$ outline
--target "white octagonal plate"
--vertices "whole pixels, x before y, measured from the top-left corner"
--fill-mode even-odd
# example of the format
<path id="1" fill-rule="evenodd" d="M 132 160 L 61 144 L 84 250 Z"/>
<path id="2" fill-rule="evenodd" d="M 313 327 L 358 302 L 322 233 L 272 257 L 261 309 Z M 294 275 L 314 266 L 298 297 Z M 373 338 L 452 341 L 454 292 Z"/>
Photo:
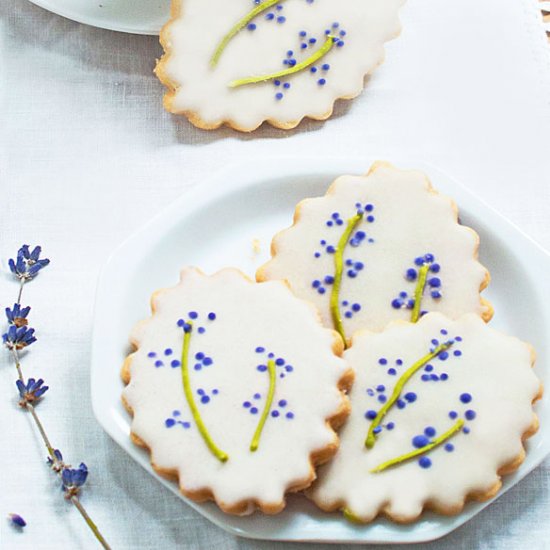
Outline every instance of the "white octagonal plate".
<path id="1" fill-rule="evenodd" d="M 320 512 L 302 496 L 290 496 L 287 509 L 278 516 L 255 515 L 243 518 L 224 515 L 213 503 L 197 504 L 181 496 L 176 485 L 158 476 L 150 466 L 148 454 L 130 442 L 130 418 L 119 400 L 123 386 L 119 374 L 122 363 L 129 350 L 128 335 L 135 322 L 150 315 L 149 300 L 154 290 L 176 284 L 181 266 L 193 265 L 211 273 L 225 266 L 236 266 L 252 276 L 258 266 L 268 259 L 270 240 L 275 232 L 291 224 L 294 207 L 303 198 L 324 194 L 332 180 L 341 174 L 365 174 L 371 163 L 370 159 L 322 160 L 318 159 L 277 159 L 252 161 L 225 169 L 206 184 L 180 198 L 119 247 L 104 266 L 98 283 L 92 350 L 91 383 L 94 414 L 107 433 L 152 475 L 205 517 L 232 534 L 255 539 L 363 543 L 399 543 L 427 541 L 442 537 L 465 523 L 491 502 L 469 504 L 459 516 L 445 517 L 428 514 L 414 524 L 403 527 L 381 519 L 367 526 L 354 526 L 339 515 Z M 480 258 L 491 272 L 493 280 L 485 295 L 496 307 L 492 326 L 531 342 L 538 352 L 537 375 L 550 387 L 549 351 L 550 341 L 550 295 L 544 291 L 550 278 L 550 256 L 514 226 L 467 190 L 433 167 L 421 163 L 394 163 L 400 168 L 416 168 L 427 172 L 437 189 L 456 200 L 463 223 L 474 228 L 481 236 Z M 526 461 L 515 474 L 506 477 L 501 494 L 522 479 L 550 453 L 550 439 L 544 437 L 550 417 L 547 398 L 536 405 L 542 428 L 529 443 Z M 261 252 L 254 252 L 253 239 L 259 239 Z"/>
<path id="2" fill-rule="evenodd" d="M 169 19 L 170 7 L 170 0 L 29 0 L 33 3 L 47 10 L 72 20 L 93 26 L 112 30 L 136 34 L 151 35 L 158 35 L 161 28 Z"/>

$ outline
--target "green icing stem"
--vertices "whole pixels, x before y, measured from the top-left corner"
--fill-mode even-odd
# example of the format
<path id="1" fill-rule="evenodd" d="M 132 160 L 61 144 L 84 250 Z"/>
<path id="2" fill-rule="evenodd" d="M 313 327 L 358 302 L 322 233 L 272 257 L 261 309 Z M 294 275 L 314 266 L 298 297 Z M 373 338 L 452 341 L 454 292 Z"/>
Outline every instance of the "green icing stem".
<path id="1" fill-rule="evenodd" d="M 433 352 L 432 352 L 420 359 L 415 363 L 400 377 L 395 386 L 391 397 L 378 412 L 377 415 L 370 425 L 367 437 L 364 445 L 369 449 L 373 447 L 376 441 L 376 436 L 373 431 L 378 427 L 386 414 L 399 398 L 405 385 L 412 376 L 425 365 L 434 358 L 438 356 L 442 352 L 450 348 L 454 342 L 447 342 L 436 347 Z"/>
<path id="2" fill-rule="evenodd" d="M 439 446 L 458 433 L 464 425 L 464 420 L 459 419 L 453 427 L 427 445 L 421 448 L 383 463 L 369 471 L 372 473 L 379 473 L 389 468 L 400 464 L 404 462 L 425 454 L 429 452 L 433 449 Z"/>
<path id="3" fill-rule="evenodd" d="M 188 359 L 190 342 L 192 329 L 192 323 L 187 323 L 191 328 L 188 332 L 184 332 L 184 336 L 181 362 L 182 366 L 182 377 L 184 393 L 193 417 L 199 431 L 204 441 L 214 456 L 222 462 L 226 462 L 230 458 L 227 454 L 217 447 L 209 433 L 202 419 L 199 411 L 193 397 L 189 374 L 189 363 Z"/>
<path id="4" fill-rule="evenodd" d="M 353 513 L 349 508 L 344 508 L 342 511 L 344 518 L 350 522 L 356 524 L 361 524 L 363 523 L 358 516 Z"/>
<path id="5" fill-rule="evenodd" d="M 352 233 L 363 218 L 363 213 L 358 213 L 348 220 L 347 226 L 345 231 L 341 237 L 337 246 L 334 257 L 335 269 L 334 281 L 331 294 L 330 303 L 330 309 L 334 325 L 337 331 L 343 339 L 345 347 L 347 348 L 347 343 L 340 310 L 340 294 L 344 263 L 343 257 L 344 252 Z"/>
<path id="6" fill-rule="evenodd" d="M 330 34 L 324 44 L 308 58 L 292 67 L 281 71 L 265 75 L 245 78 L 232 81 L 229 85 L 229 87 L 234 88 L 281 78 L 300 72 L 314 64 L 330 52 L 335 42 L 335 37 Z"/>
<path id="7" fill-rule="evenodd" d="M 419 271 L 418 280 L 415 291 L 414 298 L 415 302 L 411 317 L 411 322 L 415 323 L 419 320 L 421 311 L 421 304 L 424 291 L 427 279 L 428 272 L 430 267 L 428 264 L 425 264 L 420 267 Z"/>
<path id="8" fill-rule="evenodd" d="M 215 69 L 225 49 L 231 40 L 252 21 L 255 17 L 275 5 L 283 2 L 285 0 L 266 0 L 266 1 L 258 5 L 234 25 L 227 34 L 223 37 L 210 60 L 210 66 Z"/>
<path id="9" fill-rule="evenodd" d="M 254 452 L 258 449 L 261 436 L 264 426 L 270 412 L 275 392 L 276 378 L 276 366 L 274 360 L 269 360 L 267 365 L 269 376 L 269 388 L 266 403 L 250 446 L 250 451 Z"/>

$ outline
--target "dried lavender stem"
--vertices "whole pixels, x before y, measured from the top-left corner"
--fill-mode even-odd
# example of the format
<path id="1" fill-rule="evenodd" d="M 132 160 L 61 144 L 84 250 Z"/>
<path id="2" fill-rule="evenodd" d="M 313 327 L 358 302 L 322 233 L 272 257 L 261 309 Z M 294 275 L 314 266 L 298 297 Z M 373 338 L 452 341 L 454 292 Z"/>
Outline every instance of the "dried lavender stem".
<path id="1" fill-rule="evenodd" d="M 98 541 L 102 546 L 106 550 L 110 550 L 111 548 L 101 533 L 96 525 L 90 517 L 84 507 L 81 503 L 76 495 L 72 496 L 70 500 L 80 513 L 84 519 Z"/>

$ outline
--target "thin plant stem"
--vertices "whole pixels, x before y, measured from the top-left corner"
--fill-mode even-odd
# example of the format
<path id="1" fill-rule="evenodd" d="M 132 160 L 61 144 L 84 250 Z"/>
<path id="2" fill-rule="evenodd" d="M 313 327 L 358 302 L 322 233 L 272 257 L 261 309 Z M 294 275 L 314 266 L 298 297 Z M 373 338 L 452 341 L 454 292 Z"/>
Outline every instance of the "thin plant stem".
<path id="1" fill-rule="evenodd" d="M 26 279 L 22 278 L 20 280 L 20 286 L 17 301 L 17 303 L 21 304 L 21 300 L 24 284 L 25 284 L 25 280 Z"/>
<path id="2" fill-rule="evenodd" d="M 88 514 L 86 510 L 76 495 L 75 495 L 70 498 L 71 503 L 76 507 L 93 533 L 95 537 L 105 550 L 109 550 L 111 548 L 101 533 L 96 525 Z"/>

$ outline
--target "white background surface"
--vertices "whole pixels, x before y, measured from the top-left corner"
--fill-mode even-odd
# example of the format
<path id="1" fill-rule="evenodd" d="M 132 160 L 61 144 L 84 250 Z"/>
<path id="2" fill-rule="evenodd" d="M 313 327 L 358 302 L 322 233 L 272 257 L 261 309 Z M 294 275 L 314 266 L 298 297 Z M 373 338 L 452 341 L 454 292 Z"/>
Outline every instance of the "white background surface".
<path id="1" fill-rule="evenodd" d="M 114 246 L 187 189 L 199 185 L 213 171 L 236 159 L 294 154 L 357 155 L 386 158 L 417 158 L 437 165 L 473 190 L 546 248 L 550 250 L 548 147 L 546 138 L 550 124 L 550 61 L 536 0 L 409 0 L 403 11 L 404 33 L 388 47 L 387 61 L 370 80 L 365 94 L 354 102 L 339 106 L 333 119 L 325 123 L 308 123 L 289 133 L 268 128 L 246 137 L 227 130 L 205 133 L 161 111 L 162 88 L 150 71 L 161 52 L 155 37 L 128 36 L 82 26 L 50 14 L 22 0 L 3 0 L 0 6 L 0 75 L 2 88 L 0 168 L 0 250 L 3 271 L 0 281 L 0 306 L 12 302 L 17 288 L 5 274 L 6 260 L 22 242 L 41 243 L 53 264 L 26 289 L 24 302 L 33 306 L 32 318 L 40 339 L 23 363 L 26 374 L 43 376 L 52 388 L 39 409 L 55 443 L 73 464 L 84 460 L 92 472 L 83 500 L 115 549 L 176 548 L 289 548 L 293 546 L 238 540 L 211 526 L 133 463 L 103 432 L 92 417 L 89 395 L 89 351 L 93 298 L 98 269 Z M 0 375 L 0 517 L 13 510 L 25 516 L 29 525 L 23 534 L 13 532 L 0 518 L 2 549 L 95 548 L 86 527 L 57 491 L 55 478 L 39 462 L 43 454 L 25 416 L 16 406 L 13 369 L 2 355 Z M 467 550 L 474 548 L 550 548 L 549 507 L 549 461 L 478 517 L 445 540 L 425 547 Z"/>

